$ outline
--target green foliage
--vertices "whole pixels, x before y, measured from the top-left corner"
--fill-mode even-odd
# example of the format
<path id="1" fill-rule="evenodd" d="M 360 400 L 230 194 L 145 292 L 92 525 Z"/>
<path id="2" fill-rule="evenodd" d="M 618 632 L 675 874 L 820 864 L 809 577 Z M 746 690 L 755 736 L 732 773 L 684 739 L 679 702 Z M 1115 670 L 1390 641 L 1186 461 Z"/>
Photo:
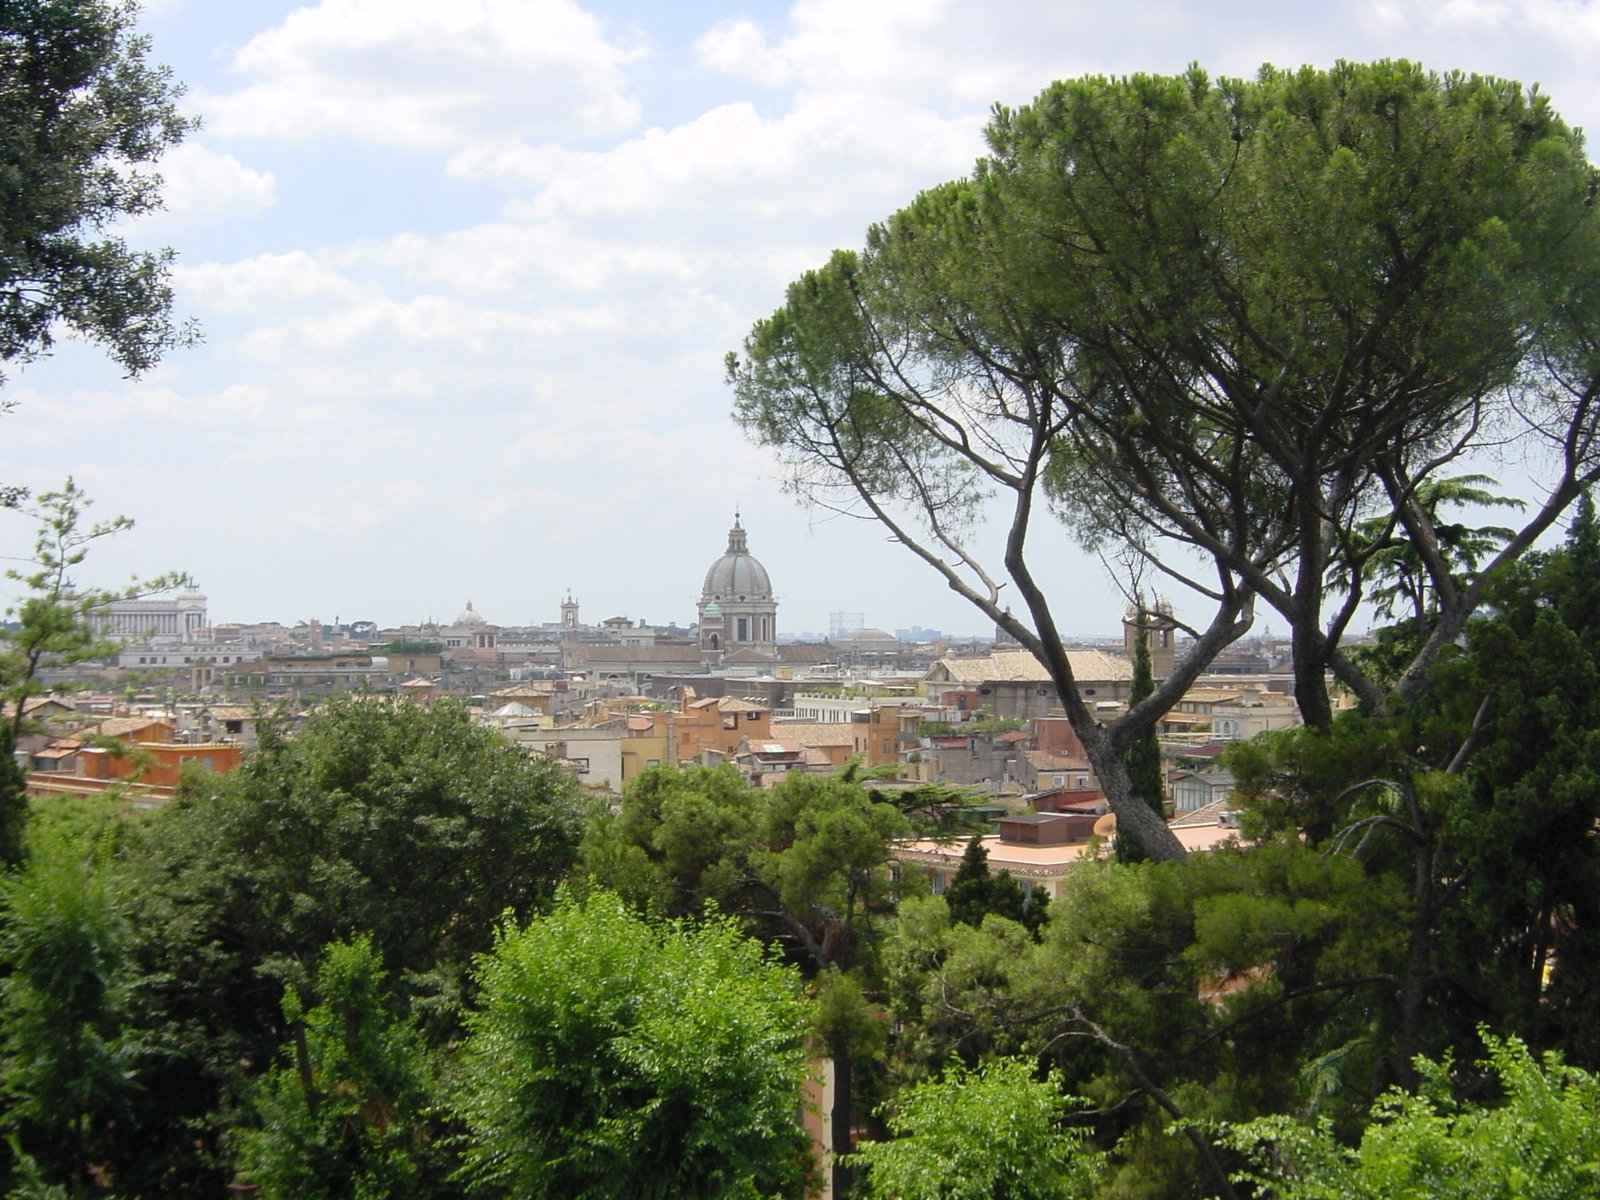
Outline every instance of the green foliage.
<path id="1" fill-rule="evenodd" d="M 969 843 L 961 865 L 944 896 L 953 921 L 977 926 L 991 913 L 1017 922 L 1036 932 L 1047 916 L 1045 902 L 1030 903 L 1030 898 L 1008 872 L 991 873 L 988 867 L 988 854 L 981 837 L 974 836 Z"/>
<path id="2" fill-rule="evenodd" d="M 240 1175 L 257 1185 L 263 1200 L 430 1199 L 446 1193 L 439 1130 L 429 1119 L 434 1069 L 415 1023 L 400 1012 L 369 935 L 327 946 L 316 969 L 313 989 L 322 1002 L 306 1011 L 294 986 L 285 989 L 283 1013 L 293 1032 L 280 1064 L 257 1084 L 252 1101 L 261 1126 L 242 1133 Z"/>
<path id="3" fill-rule="evenodd" d="M 1600 621 L 1594 568 L 1600 549 L 1591 506 L 1585 501 L 1562 549 L 1524 564 L 1490 589 L 1494 612 L 1471 626 L 1466 650 L 1440 672 L 1440 725 L 1463 738 L 1485 696 L 1489 705 L 1459 791 L 1445 798 L 1440 810 L 1460 864 L 1459 900 L 1441 917 L 1442 946 L 1451 982 L 1479 1006 L 1455 1020 L 1454 1044 L 1471 1038 L 1467 1020 L 1490 1019 L 1496 1032 L 1519 1034 L 1536 1047 L 1559 1046 L 1580 1066 L 1600 1067 L 1600 1015 L 1592 1002 L 1600 983 L 1600 849 L 1592 835 L 1600 816 Z"/>
<path id="4" fill-rule="evenodd" d="M 1405 732 L 1357 712 L 1343 713 L 1328 730 L 1321 731 L 1302 726 L 1269 733 L 1227 746 L 1222 762 L 1236 778 L 1235 794 L 1241 802 L 1246 836 L 1290 832 L 1302 833 L 1317 845 L 1324 843 L 1357 814 L 1393 806 L 1388 791 L 1382 785 L 1350 792 L 1351 787 L 1365 781 L 1393 775 Z"/>
<path id="5" fill-rule="evenodd" d="M 239 769 L 214 781 L 213 790 L 173 805 L 147 823 L 142 835 L 151 873 L 174 917 L 205 915 L 211 923 L 204 935 L 246 949 L 258 961 L 281 954 L 309 961 L 326 943 L 368 931 L 388 970 L 424 972 L 445 961 L 460 966 L 489 945 L 495 921 L 508 910 L 523 916 L 550 894 L 574 860 L 580 812 L 569 781 L 551 764 L 533 760 L 453 703 L 419 706 L 354 693 L 329 700 L 290 737 L 274 721 L 261 722 L 259 748 Z"/>
<path id="6" fill-rule="evenodd" d="M 886 1033 L 884 1023 L 869 1001 L 858 978 L 835 969 L 823 973 L 814 981 L 812 1005 L 809 1015 L 808 1030 L 813 1044 L 825 1053 L 840 1053 L 861 1059 L 869 1059 L 880 1055 L 884 1049 Z"/>
<path id="7" fill-rule="evenodd" d="M 1344 1128 L 1366 1110 L 1394 1021 L 1394 972 L 1405 956 L 1407 901 L 1391 878 L 1370 876 L 1349 857 L 1318 854 L 1293 837 L 1256 847 L 1220 850 L 1182 864 L 1080 863 L 1067 877 L 1037 943 L 1015 922 L 989 915 L 978 928 L 952 921 L 944 896 L 907 901 L 882 956 L 895 1042 L 891 1049 L 898 1080 L 915 1082 L 955 1061 L 972 1065 L 991 1055 L 1039 1055 L 1060 1069 L 1066 1087 L 1103 1110 L 1093 1123 L 1096 1142 L 1111 1153 L 1103 1194 L 1116 1197 L 1209 1196 L 1216 1177 L 1191 1139 L 1172 1136 L 1173 1107 L 1193 1119 L 1244 1119 L 1264 1112 L 1310 1110 L 1328 1114 Z"/>
<path id="8" fill-rule="evenodd" d="M 326 703 L 291 736 L 279 722 L 263 721 L 260 748 L 228 776 L 192 782 L 196 789 L 128 828 L 120 864 L 136 923 L 130 951 L 139 973 L 132 1021 L 154 1052 L 141 1068 L 141 1106 L 117 1128 L 117 1151 L 110 1161 L 121 1190 L 167 1198 L 213 1195 L 228 1179 L 220 1126 L 252 1120 L 245 1100 L 253 1078 L 277 1062 L 291 1031 L 282 1012 L 280 980 L 304 981 L 326 945 L 367 934 L 393 986 L 435 1049 L 458 1034 L 471 957 L 492 946 L 495 923 L 508 911 L 523 917 L 547 901 L 575 858 L 580 808 L 570 781 L 553 767 L 529 758 L 455 705 L 416 706 L 352 694 Z"/>
<path id="9" fill-rule="evenodd" d="M 619 898 L 600 891 L 582 902 L 569 901 L 521 928 L 508 924 L 479 966 L 483 1008 L 473 1014 L 457 1106 L 470 1127 L 469 1171 L 482 1184 L 555 1200 L 754 1200 L 758 1195 L 793 1194 L 802 1178 L 803 1145 L 796 1120 L 805 1065 L 799 1035 L 804 1017 L 796 973 L 775 963 L 730 923 L 712 920 L 695 926 L 652 922 L 631 914 Z"/>
<path id="10" fill-rule="evenodd" d="M 990 151 L 970 176 L 931 189 L 869 231 L 864 251 L 842 251 L 792 284 L 779 311 L 757 323 L 727 366 L 739 423 L 788 464 L 790 487 L 819 502 L 872 515 L 1060 675 L 1053 609 L 1026 566 L 1041 500 L 1086 544 L 1144 555 L 1192 579 L 1217 604 L 1201 658 L 1236 636 L 1246 595 L 1290 622 L 1301 716 L 1318 729 L 1332 722 L 1324 677 L 1333 668 L 1375 709 L 1390 706 L 1384 688 L 1339 652 L 1371 559 L 1405 539 L 1417 547 L 1441 610 L 1439 629 L 1396 674 L 1406 704 L 1424 691 L 1427 670 L 1478 606 L 1480 580 L 1455 577 L 1463 557 L 1483 559 L 1498 533 L 1455 529 L 1437 510 L 1449 500 L 1446 466 L 1492 439 L 1549 436 L 1580 450 L 1554 466 L 1550 500 L 1528 522 L 1535 536 L 1600 472 L 1591 449 L 1597 416 L 1581 398 L 1600 371 L 1593 349 L 1600 219 L 1591 203 L 1596 176 L 1581 139 L 1535 87 L 1393 60 L 1288 70 L 1265 66 L 1254 79 L 1211 78 L 1197 66 L 1181 75 L 1059 80 L 1023 108 L 998 107 L 988 130 Z M 1000 608 L 1000 566 L 983 567 L 972 531 L 993 492 L 1007 493 L 1006 572 L 1028 610 L 1021 620 Z M 1067 677 L 1054 682 L 1092 758 L 1103 743 Z M 1095 761 L 1129 836 L 1128 795 L 1107 762 Z M 1142 821 L 1152 858 L 1176 857 Z"/>
<path id="11" fill-rule="evenodd" d="M 171 574 L 113 591 L 80 588 L 72 577 L 96 541 L 132 529 L 133 522 L 125 516 L 88 524 L 86 514 L 92 502 L 70 477 L 59 491 L 42 494 L 21 508 L 37 525 L 30 570 L 7 569 L 5 577 L 23 586 L 23 598 L 0 629 L 0 701 L 11 707 L 6 734 L 0 735 L 0 750 L 13 751 L 28 724 L 24 702 L 48 690 L 38 679 L 41 669 L 67 667 L 114 653 L 118 644 L 96 634 L 89 617 L 97 608 L 114 601 L 178 586 L 188 581 L 183 575 Z M 0 766 L 0 863 L 14 865 L 20 860 L 26 804 L 24 782 L 14 770 Z"/>
<path id="12" fill-rule="evenodd" d="M 75 1196 L 90 1193 L 89 1168 L 104 1152 L 106 1126 L 125 1113 L 133 1089 L 131 1048 L 123 1036 L 128 1004 L 127 927 L 118 912 L 115 879 L 107 864 L 108 841 L 60 826 L 40 823 L 30 837 L 28 861 L 21 870 L 0 880 L 0 961 L 8 972 L 0 990 L 0 1031 L 4 1036 L 3 1088 L 10 1103 L 5 1122 L 45 1175 Z"/>
<path id="13" fill-rule="evenodd" d="M 881 1200 L 1071 1200 L 1092 1195 L 1101 1157 L 1084 1145 L 1083 1131 L 1063 1128 L 1062 1121 L 1074 1105 L 1053 1082 L 1036 1079 L 1028 1061 L 1003 1058 L 971 1071 L 955 1065 L 940 1077 L 905 1089 L 891 1106 L 888 1122 L 894 1140 L 862 1144 L 854 1159 L 870 1168 L 868 1194 Z"/>
<path id="14" fill-rule="evenodd" d="M 701 912 L 707 902 L 726 903 L 749 870 L 749 858 L 758 846 L 762 796 L 728 763 L 715 768 L 658 766 L 647 769 L 628 785 L 620 809 L 614 813 L 607 805 L 596 807 L 586 828 L 582 855 L 586 873 L 640 908 L 674 916 L 690 916 Z"/>
<path id="15" fill-rule="evenodd" d="M 1035 1031 L 1012 1020 L 1030 1009 L 1019 991 L 1026 966 L 1037 951 L 1024 925 L 992 914 L 977 925 L 953 921 L 945 896 L 912 897 L 901 903 L 897 921 L 882 950 L 881 966 L 895 1038 L 893 1064 L 901 1079 L 919 1080 L 953 1060 L 974 1063 L 989 1053 L 1017 1053 Z"/>
<path id="16" fill-rule="evenodd" d="M 0 360 L 26 363 L 48 352 L 61 331 L 100 344 L 130 375 L 146 371 L 169 348 L 190 343 L 195 334 L 171 321 L 170 251 L 134 251 L 104 231 L 121 221 L 159 208 L 161 178 L 150 166 L 195 123 L 177 112 L 178 89 L 165 69 L 147 63 L 148 39 L 134 34 L 137 6 L 106 0 L 23 0 L 5 6 L 0 23 L 6 53 L 0 63 L 0 125 L 9 131 L 0 160 L 6 188 L 0 234 L 6 248 L 3 276 L 4 318 L 0 320 Z"/>
<path id="17" fill-rule="evenodd" d="M 910 833 L 910 822 L 897 806 L 873 799 L 862 784 L 842 776 L 795 775 L 768 792 L 753 788 L 727 763 L 714 768 L 650 767 L 629 785 L 619 811 L 596 810 L 586 833 L 583 855 L 586 876 L 616 890 L 637 907 L 676 916 L 693 916 L 709 902 L 729 913 L 745 913 L 759 933 L 777 939 L 814 969 L 855 965 L 904 886 L 891 880 L 888 843 Z"/>
<path id="18" fill-rule="evenodd" d="M 772 790 L 761 825 L 762 847 L 752 858 L 755 872 L 792 915 L 826 915 L 826 919 L 854 930 L 857 937 L 867 935 L 873 919 L 886 913 L 899 888 L 890 878 L 889 843 L 910 833 L 907 819 L 895 806 L 871 800 L 860 785 L 835 777 L 800 775 L 789 778 Z M 852 956 L 842 947 L 827 958 L 848 965 Z"/>
<path id="19" fill-rule="evenodd" d="M 1392 619 L 1399 613 L 1420 624 L 1437 606 L 1437 591 L 1417 540 L 1394 528 L 1394 521 L 1375 517 L 1359 524 L 1345 553 L 1365 561 L 1351 574 L 1366 581 L 1369 600 L 1381 616 Z M 1424 533 L 1436 544 L 1429 549 L 1439 555 L 1457 581 L 1465 582 L 1515 534 L 1513 529 L 1491 526 L 1472 528 L 1462 523 L 1443 521 L 1439 510 L 1445 506 L 1524 508 L 1524 502 L 1487 491 L 1499 481 L 1481 473 L 1424 481 L 1418 485 L 1412 498 L 1418 512 L 1426 518 Z"/>
<path id="20" fill-rule="evenodd" d="M 1425 1197 L 1434 1200 L 1571 1200 L 1600 1196 L 1600 1084 L 1592 1074 L 1562 1064 L 1554 1054 L 1537 1061 L 1519 1040 L 1487 1037 L 1488 1063 L 1505 1095 L 1501 1103 L 1484 1106 L 1453 1101 L 1453 1064 L 1420 1062 L 1425 1083 L 1422 1095 L 1393 1092 L 1374 1105 L 1373 1121 L 1354 1148 L 1341 1144 L 1325 1121 L 1307 1125 L 1288 1117 L 1263 1118 L 1231 1130 L 1228 1140 L 1253 1157 L 1255 1169 L 1243 1175 L 1273 1200 L 1397 1200 L 1401 1197 Z"/>

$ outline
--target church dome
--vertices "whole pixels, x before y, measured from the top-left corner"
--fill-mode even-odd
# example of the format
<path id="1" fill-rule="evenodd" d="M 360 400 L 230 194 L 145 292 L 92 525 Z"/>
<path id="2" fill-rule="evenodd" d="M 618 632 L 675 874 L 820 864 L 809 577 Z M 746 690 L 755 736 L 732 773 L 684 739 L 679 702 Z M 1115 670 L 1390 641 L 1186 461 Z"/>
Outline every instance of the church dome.
<path id="1" fill-rule="evenodd" d="M 459 628 L 467 627 L 474 628 L 486 627 L 489 622 L 474 610 L 471 601 L 466 604 L 466 609 L 455 618 L 454 627 Z"/>
<path id="2" fill-rule="evenodd" d="M 705 580 L 702 602 L 723 600 L 740 601 L 765 601 L 771 599 L 771 586 L 765 567 L 748 552 L 745 532 L 737 519 L 730 532 L 727 552 L 710 567 Z"/>

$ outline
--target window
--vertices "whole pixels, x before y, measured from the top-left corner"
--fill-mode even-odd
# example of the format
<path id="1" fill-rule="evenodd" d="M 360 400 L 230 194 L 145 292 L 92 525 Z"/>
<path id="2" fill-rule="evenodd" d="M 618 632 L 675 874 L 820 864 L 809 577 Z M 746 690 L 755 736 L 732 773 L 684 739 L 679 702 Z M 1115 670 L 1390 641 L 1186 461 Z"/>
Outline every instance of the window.
<path id="1" fill-rule="evenodd" d="M 740 616 L 737 620 L 737 640 L 743 642 L 749 640 L 749 618 Z"/>
<path id="2" fill-rule="evenodd" d="M 1059 787 L 1064 786 L 1065 780 L 1063 776 L 1057 775 L 1052 777 L 1052 785 Z"/>
<path id="3" fill-rule="evenodd" d="M 1077 779 L 1077 787 L 1081 789 L 1088 787 L 1088 779 L 1084 776 L 1079 776 Z"/>
<path id="4" fill-rule="evenodd" d="M 590 760 L 587 758 L 575 758 L 572 760 L 575 764 L 579 774 L 587 774 L 590 770 Z"/>

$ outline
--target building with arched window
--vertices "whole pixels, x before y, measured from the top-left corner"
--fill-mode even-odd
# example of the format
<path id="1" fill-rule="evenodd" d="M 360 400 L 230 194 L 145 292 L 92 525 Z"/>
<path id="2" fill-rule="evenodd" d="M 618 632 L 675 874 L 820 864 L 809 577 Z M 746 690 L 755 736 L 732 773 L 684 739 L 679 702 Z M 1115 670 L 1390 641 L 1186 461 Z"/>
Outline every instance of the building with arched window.
<path id="1" fill-rule="evenodd" d="M 708 570 L 698 607 L 700 649 L 707 662 L 719 662 L 726 654 L 745 649 L 776 655 L 776 602 L 766 570 L 749 552 L 745 533 L 736 514 L 735 524 L 730 531 L 727 551 Z"/>

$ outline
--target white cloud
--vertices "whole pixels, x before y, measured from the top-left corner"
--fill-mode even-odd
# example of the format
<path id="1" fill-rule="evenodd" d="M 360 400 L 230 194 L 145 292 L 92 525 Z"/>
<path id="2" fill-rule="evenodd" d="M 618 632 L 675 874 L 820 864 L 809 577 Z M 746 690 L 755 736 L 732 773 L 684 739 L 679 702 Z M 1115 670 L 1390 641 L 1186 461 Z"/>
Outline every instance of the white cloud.
<path id="1" fill-rule="evenodd" d="M 229 314 L 240 313 L 262 316 L 286 306 L 299 310 L 320 303 L 324 305 L 361 301 L 373 292 L 323 264 L 303 249 L 282 254 L 263 254 L 228 264 L 212 262 L 193 266 L 178 266 L 173 275 L 186 300 L 196 302 Z"/>
<path id="2" fill-rule="evenodd" d="M 637 120 L 638 103 L 628 95 L 623 67 L 642 53 L 609 40 L 599 20 L 570 0 L 326 0 L 292 12 L 281 24 L 252 38 L 237 55 L 233 69 L 254 81 L 237 92 L 199 97 L 196 103 L 217 135 L 297 138 L 337 135 L 417 149 L 443 150 L 528 137 L 590 135 L 620 131 Z"/>
<path id="3" fill-rule="evenodd" d="M 536 198 L 515 210 L 526 219 L 545 219 L 554 215 L 660 211 L 697 193 L 727 209 L 749 200 L 747 192 L 720 190 L 750 184 L 782 184 L 770 198 L 782 210 L 836 211 L 851 205 L 853 193 L 842 172 L 859 169 L 914 178 L 960 174 L 980 152 L 982 117 L 974 113 L 947 118 L 897 99 L 865 93 L 800 94 L 790 112 L 775 120 L 763 118 L 746 100 L 721 106 L 671 130 L 654 128 L 607 151 L 578 150 L 557 144 L 465 151 L 450 161 L 451 172 L 467 178 L 492 178 L 517 187 L 537 190 Z M 770 219 L 779 211 L 769 206 L 763 214 Z"/>
<path id="4" fill-rule="evenodd" d="M 907 82 L 917 85 L 937 73 L 947 82 L 960 39 L 948 37 L 996 19 L 995 11 L 954 13 L 958 0 L 797 0 L 789 14 L 790 33 L 773 44 L 761 29 L 745 17 L 716 24 L 696 45 L 702 65 L 770 86 L 797 78 L 813 89 L 901 91 Z"/>
<path id="5" fill-rule="evenodd" d="M 742 17 L 720 22 L 699 39 L 696 46 L 701 64 L 711 69 L 745 78 L 768 87 L 780 86 L 790 81 L 796 73 L 790 57 L 769 45 L 763 31 L 753 20 Z"/>
<path id="6" fill-rule="evenodd" d="M 158 169 L 163 179 L 164 211 L 169 217 L 191 223 L 234 217 L 254 216 L 275 203 L 276 180 L 272 174 L 247 167 L 232 156 L 214 151 L 199 142 L 189 140 L 168 151 L 159 162 Z"/>

